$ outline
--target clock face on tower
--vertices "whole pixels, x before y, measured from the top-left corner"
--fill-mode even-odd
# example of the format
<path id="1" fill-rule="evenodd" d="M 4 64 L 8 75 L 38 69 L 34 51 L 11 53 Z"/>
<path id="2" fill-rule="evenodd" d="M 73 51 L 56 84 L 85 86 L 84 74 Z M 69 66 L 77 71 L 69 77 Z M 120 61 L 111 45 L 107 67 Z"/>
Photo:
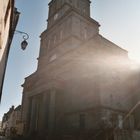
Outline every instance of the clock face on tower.
<path id="1" fill-rule="evenodd" d="M 62 17 L 63 13 L 62 15 L 62 11 L 58 11 L 58 12 L 54 14 L 53 19 L 55 21 Z"/>
<path id="2" fill-rule="evenodd" d="M 50 57 L 49 62 L 55 61 L 54 60 L 58 57 L 56 56 L 58 55 L 54 54 Z"/>
<path id="3" fill-rule="evenodd" d="M 57 20 L 59 15 L 57 12 L 54 16 L 54 20 Z"/>

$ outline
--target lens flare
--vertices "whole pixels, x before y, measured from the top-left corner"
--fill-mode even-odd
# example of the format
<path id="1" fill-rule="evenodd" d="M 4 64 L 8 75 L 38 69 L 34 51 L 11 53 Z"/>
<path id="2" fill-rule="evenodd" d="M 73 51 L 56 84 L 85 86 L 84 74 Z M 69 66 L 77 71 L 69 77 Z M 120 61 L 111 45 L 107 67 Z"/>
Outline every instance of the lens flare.
<path id="1" fill-rule="evenodd" d="M 129 52 L 128 55 L 129 59 L 133 61 L 135 61 L 135 62 L 140 64 L 140 54 L 137 50 L 137 52 Z"/>

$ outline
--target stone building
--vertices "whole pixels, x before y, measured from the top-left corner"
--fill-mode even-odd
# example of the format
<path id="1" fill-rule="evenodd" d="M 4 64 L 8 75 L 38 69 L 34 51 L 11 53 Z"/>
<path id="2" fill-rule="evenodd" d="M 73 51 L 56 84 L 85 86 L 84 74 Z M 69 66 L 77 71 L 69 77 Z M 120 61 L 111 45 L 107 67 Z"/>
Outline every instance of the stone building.
<path id="1" fill-rule="evenodd" d="M 2 122 L 0 120 L 0 135 L 2 132 Z"/>
<path id="2" fill-rule="evenodd" d="M 23 133 L 23 125 L 21 121 L 21 105 L 20 105 L 16 107 L 14 111 L 14 115 L 13 122 L 14 122 L 13 126 L 16 130 L 16 135 L 22 135 Z"/>
<path id="3" fill-rule="evenodd" d="M 9 111 L 4 114 L 2 120 L 2 129 L 4 133 L 4 135 L 9 136 L 10 134 L 10 129 L 12 125 L 13 121 L 12 123 L 11 118 L 13 118 L 12 113 L 13 115 L 14 110 L 14 106 L 12 106 L 9 110 Z"/>
<path id="4" fill-rule="evenodd" d="M 37 132 L 42 135 L 48 136 L 52 136 L 63 139 L 77 139 L 82 137 L 82 139 L 111 140 L 131 140 L 135 128 L 134 121 L 135 121 L 133 113 L 128 116 L 127 114 L 135 104 L 132 100 L 132 91 L 134 87 L 131 82 L 131 78 L 133 74 L 131 67 L 131 63 L 128 58 L 127 51 L 116 45 L 99 34 L 99 23 L 90 17 L 90 0 L 52 0 L 49 4 L 48 27 L 41 35 L 40 54 L 38 60 L 38 66 L 37 71 L 25 79 L 22 102 L 22 120 L 24 124 L 24 134 L 30 134 L 34 132 Z"/>
<path id="5" fill-rule="evenodd" d="M 2 121 L 2 129 L 6 137 L 7 136 L 12 136 L 13 134 L 13 130 L 16 136 L 17 135 L 22 135 L 22 129 L 23 127 L 21 121 L 21 105 L 19 105 L 19 107 L 18 105 L 15 109 L 14 106 L 11 107 L 8 112 L 4 114 Z"/>
<path id="6" fill-rule="evenodd" d="M 0 100 L 1 98 L 2 93 L 2 89 L 4 78 L 5 72 L 8 56 L 10 47 L 14 33 L 18 20 L 19 16 L 19 12 L 17 12 L 17 10 L 14 6 L 14 0 L 0 0 Z"/>

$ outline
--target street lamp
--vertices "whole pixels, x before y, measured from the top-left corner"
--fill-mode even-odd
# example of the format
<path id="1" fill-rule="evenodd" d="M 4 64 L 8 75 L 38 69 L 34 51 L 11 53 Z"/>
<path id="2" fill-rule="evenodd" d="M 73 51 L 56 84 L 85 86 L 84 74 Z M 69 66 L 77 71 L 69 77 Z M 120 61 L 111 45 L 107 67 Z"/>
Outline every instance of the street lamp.
<path id="1" fill-rule="evenodd" d="M 25 50 L 28 44 L 27 39 L 28 41 L 29 35 L 27 33 L 17 30 L 15 30 L 15 33 L 19 33 L 23 35 L 22 38 L 23 36 L 23 41 L 21 43 L 21 49 L 24 50 Z"/>

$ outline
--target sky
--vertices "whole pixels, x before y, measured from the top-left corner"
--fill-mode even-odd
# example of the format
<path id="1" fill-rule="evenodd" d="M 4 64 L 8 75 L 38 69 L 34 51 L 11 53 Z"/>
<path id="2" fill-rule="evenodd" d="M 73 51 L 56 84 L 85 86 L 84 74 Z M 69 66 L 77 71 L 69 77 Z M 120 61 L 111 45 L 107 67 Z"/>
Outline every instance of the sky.
<path id="1" fill-rule="evenodd" d="M 7 112 L 12 105 L 18 106 L 21 102 L 22 98 L 22 92 L 23 88 L 21 86 L 24 82 L 24 78 L 28 76 L 32 73 L 37 70 L 37 59 L 39 55 L 40 39 L 40 35 L 47 27 L 48 8 L 48 4 L 50 0 L 15 0 L 17 9 L 21 13 L 17 28 L 17 30 L 23 31 L 29 34 L 28 45 L 27 49 L 25 51 L 21 50 L 20 45 L 22 38 L 21 34 L 15 34 L 11 47 L 8 62 L 5 79 L 3 90 L 2 100 L 0 106 L 0 120 L 5 112 Z M 136 59 L 140 59 L 140 27 L 139 29 L 140 23 L 140 0 L 91 0 L 91 17 L 100 23 L 101 27 L 100 28 L 100 34 L 111 41 L 123 48 L 129 51 L 129 55 Z"/>

